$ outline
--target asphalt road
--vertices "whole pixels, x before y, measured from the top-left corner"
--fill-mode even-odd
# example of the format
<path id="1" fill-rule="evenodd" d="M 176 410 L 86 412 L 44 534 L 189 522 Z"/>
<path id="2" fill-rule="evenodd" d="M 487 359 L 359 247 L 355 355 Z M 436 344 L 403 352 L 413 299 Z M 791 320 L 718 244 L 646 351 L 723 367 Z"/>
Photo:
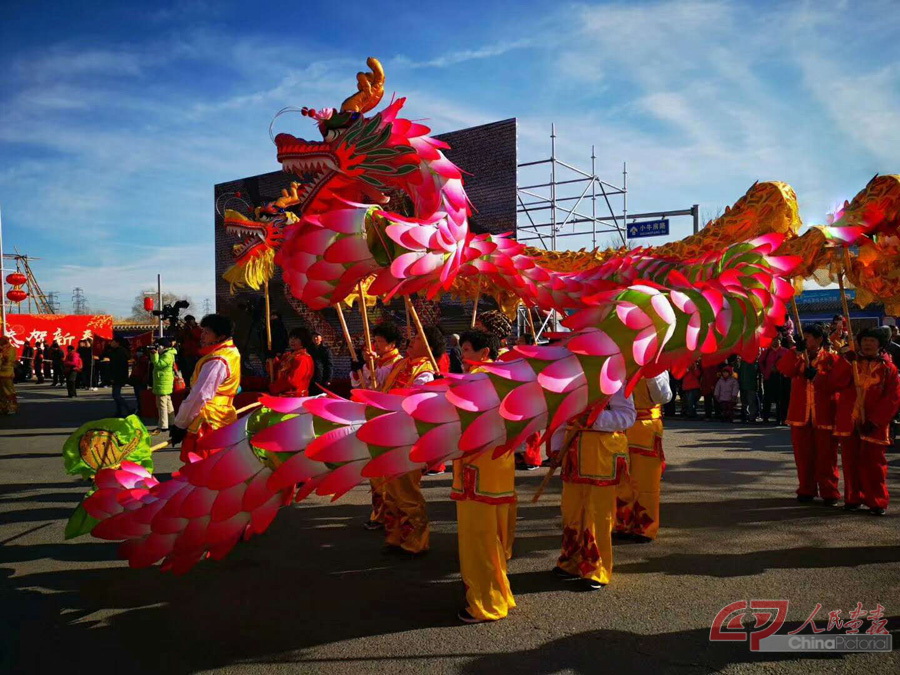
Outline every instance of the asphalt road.
<path id="1" fill-rule="evenodd" d="M 757 598 L 790 600 L 787 628 L 798 628 L 818 603 L 821 628 L 829 610 L 883 605 L 896 643 L 900 625 L 900 507 L 882 518 L 797 503 L 787 429 L 673 421 L 667 426 L 662 537 L 651 545 L 616 545 L 614 581 L 598 593 L 572 591 L 550 574 L 560 545 L 558 481 L 536 506 L 529 500 L 544 470 L 519 474 L 520 518 L 510 577 L 518 606 L 504 622 L 463 626 L 454 618 L 464 599 L 456 558 L 454 508 L 448 496 L 450 475 L 427 478 L 424 484 L 434 528 L 430 555 L 412 561 L 382 555 L 380 535 L 360 529 L 368 510 L 368 491 L 359 487 L 336 503 L 317 497 L 282 511 L 267 533 L 239 545 L 225 561 L 204 563 L 180 579 L 150 570 L 131 570 L 116 558 L 115 545 L 88 538 L 63 542 L 64 522 L 85 491 L 86 484 L 63 473 L 60 448 L 67 435 L 82 422 L 112 413 L 108 389 L 68 401 L 60 389 L 21 385 L 21 414 L 0 419 L 0 671 L 22 673 L 81 672 L 164 673 L 499 673 L 900 673 L 898 653 L 826 655 L 751 652 L 746 642 L 709 642 L 709 628 L 718 611 L 730 602 Z M 900 454 L 891 454 L 891 490 L 900 496 Z M 174 450 L 158 454 L 158 474 L 178 467 Z"/>

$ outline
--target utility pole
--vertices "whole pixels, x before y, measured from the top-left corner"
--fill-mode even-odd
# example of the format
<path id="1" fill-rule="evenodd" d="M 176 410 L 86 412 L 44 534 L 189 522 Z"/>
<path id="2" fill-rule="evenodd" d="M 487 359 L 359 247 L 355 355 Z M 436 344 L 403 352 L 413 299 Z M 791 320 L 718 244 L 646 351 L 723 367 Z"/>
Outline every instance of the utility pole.
<path id="1" fill-rule="evenodd" d="M 47 303 L 51 310 L 51 313 L 58 313 L 60 309 L 60 303 L 58 297 L 59 293 L 54 291 L 47 294 Z"/>
<path id="2" fill-rule="evenodd" d="M 205 298 L 203 304 L 203 312 L 204 316 L 212 313 L 211 304 L 211 302 L 209 298 Z"/>
<path id="3" fill-rule="evenodd" d="M 85 298 L 83 288 L 77 287 L 73 290 L 72 297 L 73 313 L 77 315 L 82 315 L 87 313 L 87 303 Z"/>
<path id="4" fill-rule="evenodd" d="M 161 276 L 159 273 L 157 276 L 157 302 L 158 306 L 157 309 L 161 312 L 163 307 L 162 302 L 161 280 Z M 163 339 L 164 335 L 163 318 L 161 313 L 159 317 L 158 337 Z"/>

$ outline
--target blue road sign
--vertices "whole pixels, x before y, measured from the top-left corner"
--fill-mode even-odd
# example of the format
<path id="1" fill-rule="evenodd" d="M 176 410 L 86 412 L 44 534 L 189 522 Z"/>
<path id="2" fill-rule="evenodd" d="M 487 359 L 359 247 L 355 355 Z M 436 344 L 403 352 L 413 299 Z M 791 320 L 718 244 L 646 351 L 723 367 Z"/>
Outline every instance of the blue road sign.
<path id="1" fill-rule="evenodd" d="M 638 222 L 634 222 L 628 225 L 626 233 L 628 239 L 669 235 L 669 219 L 659 219 L 650 221 Z"/>

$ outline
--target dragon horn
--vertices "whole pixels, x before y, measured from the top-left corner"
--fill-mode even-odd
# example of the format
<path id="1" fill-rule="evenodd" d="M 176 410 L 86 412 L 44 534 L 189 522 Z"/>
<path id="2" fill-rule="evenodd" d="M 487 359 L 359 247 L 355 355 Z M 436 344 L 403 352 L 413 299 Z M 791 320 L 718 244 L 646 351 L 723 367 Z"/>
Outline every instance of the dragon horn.
<path id="1" fill-rule="evenodd" d="M 384 86 L 385 77 L 383 68 L 378 60 L 372 56 L 367 59 L 367 64 L 372 71 L 368 73 L 363 72 L 357 73 L 358 92 L 346 99 L 341 106 L 341 112 L 355 112 L 364 113 L 374 108 L 381 100 L 384 94 Z"/>

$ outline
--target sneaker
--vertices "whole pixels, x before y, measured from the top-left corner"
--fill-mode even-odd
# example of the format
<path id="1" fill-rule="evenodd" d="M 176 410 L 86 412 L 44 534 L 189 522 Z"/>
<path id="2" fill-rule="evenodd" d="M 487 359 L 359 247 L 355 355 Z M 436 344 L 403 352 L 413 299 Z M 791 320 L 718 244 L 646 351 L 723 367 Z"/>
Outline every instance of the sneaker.
<path id="1" fill-rule="evenodd" d="M 835 498 L 830 498 L 828 499 L 824 499 L 822 500 L 822 504 L 827 507 L 834 507 L 838 505 L 839 500 Z"/>
<path id="2" fill-rule="evenodd" d="M 570 573 L 558 566 L 553 568 L 552 573 L 557 577 L 564 580 L 569 581 L 577 580 L 581 578 L 577 575 Z"/>
<path id="3" fill-rule="evenodd" d="M 591 591 L 598 590 L 602 589 L 605 585 L 598 581 L 591 579 L 583 579 L 583 585 L 586 589 Z"/>
<path id="4" fill-rule="evenodd" d="M 533 471 L 538 469 L 540 467 L 537 465 L 525 465 L 524 468 L 525 471 Z"/>
<path id="5" fill-rule="evenodd" d="M 875 507 L 877 508 L 869 508 L 869 514 L 873 516 L 884 516 L 886 511 L 885 509 Z"/>
<path id="6" fill-rule="evenodd" d="M 611 539 L 614 541 L 631 541 L 632 537 L 631 533 L 623 531 L 613 531 L 611 534 Z"/>
<path id="7" fill-rule="evenodd" d="M 367 521 L 363 524 L 363 528 L 367 530 L 372 531 L 384 529 L 383 523 L 376 521 L 369 520 L 371 521 Z"/>
<path id="8" fill-rule="evenodd" d="M 798 502 L 804 503 L 808 503 L 813 501 L 814 500 L 814 496 L 810 495 L 797 495 L 796 498 Z"/>
<path id="9" fill-rule="evenodd" d="M 471 615 L 465 607 L 458 612 L 457 617 L 461 622 L 468 624 L 475 624 L 488 622 L 490 620 L 483 619 L 479 619 Z"/>
<path id="10" fill-rule="evenodd" d="M 652 538 L 642 535 L 635 534 L 631 537 L 634 542 L 638 544 L 644 544 L 652 542 L 653 540 Z"/>
<path id="11" fill-rule="evenodd" d="M 429 476 L 442 475 L 446 473 L 446 471 L 437 470 L 431 469 L 433 470 L 427 470 L 425 473 L 426 476 Z"/>
<path id="12" fill-rule="evenodd" d="M 843 507 L 843 510 L 848 511 L 856 511 L 860 509 L 861 505 L 862 504 L 856 503 L 857 504 L 849 503 L 845 503 Z"/>

